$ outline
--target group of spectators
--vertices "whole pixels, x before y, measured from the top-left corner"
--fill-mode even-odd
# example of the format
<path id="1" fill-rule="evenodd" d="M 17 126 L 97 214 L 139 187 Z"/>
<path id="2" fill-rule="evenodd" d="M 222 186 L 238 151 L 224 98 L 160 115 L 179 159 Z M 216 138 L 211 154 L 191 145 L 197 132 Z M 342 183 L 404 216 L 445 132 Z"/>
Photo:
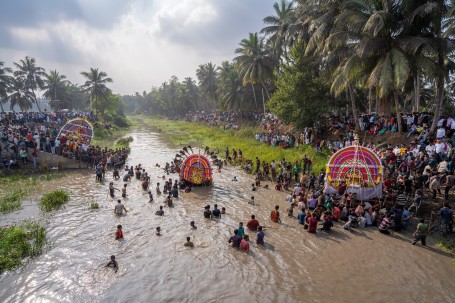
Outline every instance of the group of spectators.
<path id="1" fill-rule="evenodd" d="M 69 131 L 64 133 L 60 133 L 61 128 L 68 120 L 76 118 L 83 118 L 96 123 L 97 117 L 89 112 L 45 112 L 38 113 L 18 112 L 4 113 L 0 113 L 0 165 L 9 169 L 22 163 L 22 166 L 26 166 L 31 162 L 34 167 L 38 166 L 39 159 L 38 152 L 46 152 L 69 158 L 85 161 L 91 166 L 98 164 L 103 158 L 111 158 L 111 161 L 119 161 L 127 151 L 123 150 L 111 151 L 91 145 L 89 139 Z"/>

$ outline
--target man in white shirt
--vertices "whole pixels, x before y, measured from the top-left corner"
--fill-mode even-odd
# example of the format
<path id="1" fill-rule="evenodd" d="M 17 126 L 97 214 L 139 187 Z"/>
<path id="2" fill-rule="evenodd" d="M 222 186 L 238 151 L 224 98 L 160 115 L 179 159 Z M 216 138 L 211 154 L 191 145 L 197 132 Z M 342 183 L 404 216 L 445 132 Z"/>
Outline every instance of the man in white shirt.
<path id="1" fill-rule="evenodd" d="M 438 139 L 442 139 L 445 135 L 445 129 L 443 127 L 439 127 L 437 130 L 436 136 Z"/>

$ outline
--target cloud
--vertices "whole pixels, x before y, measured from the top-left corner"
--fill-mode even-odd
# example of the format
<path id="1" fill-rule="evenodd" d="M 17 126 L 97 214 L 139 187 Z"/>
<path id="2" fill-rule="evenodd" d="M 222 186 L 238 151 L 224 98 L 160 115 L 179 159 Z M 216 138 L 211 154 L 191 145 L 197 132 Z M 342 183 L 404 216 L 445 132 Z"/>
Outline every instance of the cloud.
<path id="1" fill-rule="evenodd" d="M 0 34 L 2 59 L 9 66 L 27 55 L 36 58 L 38 64 L 47 69 L 56 69 L 74 83 L 83 83 L 80 72 L 94 66 L 104 71 L 115 80 L 111 87 L 118 93 L 132 93 L 149 89 L 160 84 L 175 75 L 182 79 L 187 76 L 195 77 L 195 72 L 199 64 L 210 62 L 220 64 L 222 60 L 231 60 L 240 40 L 248 36 L 249 32 L 259 31 L 263 26 L 262 18 L 273 13 L 272 0 L 161 0 L 157 1 L 137 0 L 130 1 L 118 0 L 100 0 L 58 1 L 47 0 L 33 1 L 17 0 L 5 1 L 0 12 Z"/>

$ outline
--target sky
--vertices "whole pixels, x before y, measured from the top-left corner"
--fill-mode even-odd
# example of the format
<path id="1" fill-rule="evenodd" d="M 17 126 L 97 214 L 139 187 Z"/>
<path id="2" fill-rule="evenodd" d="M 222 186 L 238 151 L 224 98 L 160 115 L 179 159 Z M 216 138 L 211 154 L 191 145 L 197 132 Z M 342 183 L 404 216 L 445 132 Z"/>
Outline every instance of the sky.
<path id="1" fill-rule="evenodd" d="M 109 87 L 117 94 L 132 94 L 136 92 L 149 91 L 175 75 L 181 80 L 189 76 L 196 79 L 196 70 L 200 64 L 211 62 L 218 66 L 223 60 L 232 60 L 235 56 L 234 52 L 241 40 L 248 37 L 249 32 L 258 32 L 264 27 L 263 18 L 274 14 L 273 5 L 278 0 L 16 0 L 2 2 L 0 12 L 0 59 L 9 67 L 27 56 L 35 58 L 37 65 L 49 70 L 56 70 L 67 77 L 71 82 L 82 84 L 84 80 L 80 73 L 94 67 L 107 73 L 114 81 Z"/>

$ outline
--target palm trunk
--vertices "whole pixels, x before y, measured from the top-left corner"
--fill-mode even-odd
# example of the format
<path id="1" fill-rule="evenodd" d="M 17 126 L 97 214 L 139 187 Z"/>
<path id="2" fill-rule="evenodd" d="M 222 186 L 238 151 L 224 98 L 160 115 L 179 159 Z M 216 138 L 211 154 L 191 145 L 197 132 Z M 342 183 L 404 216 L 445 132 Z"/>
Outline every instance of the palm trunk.
<path id="1" fill-rule="evenodd" d="M 372 91 L 371 87 L 368 91 L 368 114 L 371 114 L 373 106 L 373 99 L 372 95 Z"/>
<path id="2" fill-rule="evenodd" d="M 4 100 L 0 101 L 0 104 L 1 112 L 5 112 L 3 105 L 3 101 Z"/>
<path id="3" fill-rule="evenodd" d="M 393 95 L 395 103 L 395 107 L 396 111 L 397 119 L 398 133 L 402 133 L 402 123 L 401 112 L 401 108 L 399 102 L 399 97 L 397 93 L 395 92 Z"/>
<path id="4" fill-rule="evenodd" d="M 267 100 L 271 99 L 270 98 L 270 96 L 268 92 L 267 88 L 266 88 L 264 83 L 262 79 L 261 81 L 261 84 L 263 88 L 264 89 L 267 96 Z"/>
<path id="5" fill-rule="evenodd" d="M 353 117 L 355 125 L 355 130 L 358 134 L 360 131 L 360 126 L 358 116 L 358 112 L 355 99 L 354 90 L 350 87 L 348 87 L 348 89 L 351 101 L 351 105 L 352 109 Z"/>
<path id="6" fill-rule="evenodd" d="M 34 103 L 35 103 L 37 107 L 39 112 L 41 113 L 42 112 L 41 110 L 34 91 L 32 88 L 32 93 L 34 101 Z"/>
<path id="7" fill-rule="evenodd" d="M 253 92 L 254 99 L 256 107 L 256 109 L 258 109 L 258 105 L 256 97 L 255 90 L 253 83 L 251 83 L 251 87 Z"/>
<path id="8" fill-rule="evenodd" d="M 432 124 L 430 130 L 430 134 L 434 134 L 436 130 L 438 121 L 440 116 L 443 104 L 444 96 L 444 85 L 445 83 L 444 74 L 438 74 L 436 81 L 436 96 L 434 112 Z M 437 31 L 437 37 L 439 42 L 438 49 L 438 64 L 441 69 L 445 71 L 444 58 L 444 52 L 441 40 L 442 30 L 442 16 L 440 12 L 438 16 Z M 442 5 L 440 1 L 438 1 L 438 5 L 440 9 Z"/>
<path id="9" fill-rule="evenodd" d="M 415 75 L 414 78 L 414 111 L 417 112 L 419 111 L 420 103 L 421 84 L 420 79 L 420 74 L 418 70 L 417 70 Z"/>

